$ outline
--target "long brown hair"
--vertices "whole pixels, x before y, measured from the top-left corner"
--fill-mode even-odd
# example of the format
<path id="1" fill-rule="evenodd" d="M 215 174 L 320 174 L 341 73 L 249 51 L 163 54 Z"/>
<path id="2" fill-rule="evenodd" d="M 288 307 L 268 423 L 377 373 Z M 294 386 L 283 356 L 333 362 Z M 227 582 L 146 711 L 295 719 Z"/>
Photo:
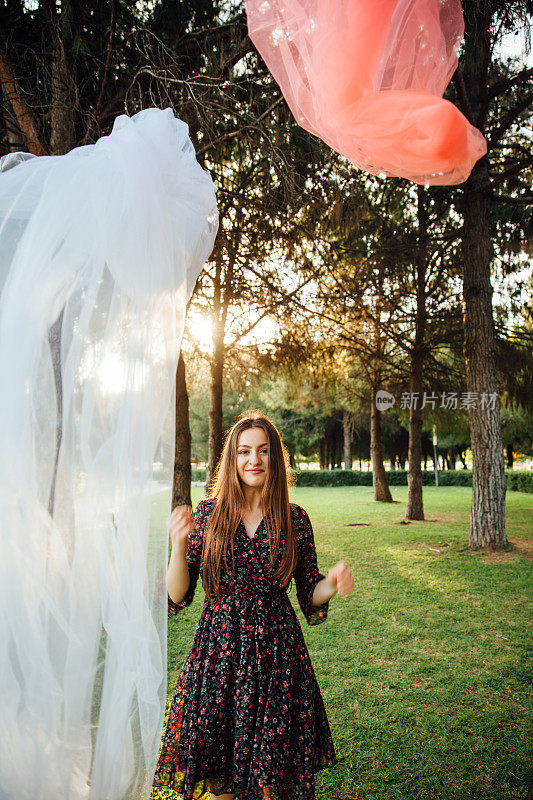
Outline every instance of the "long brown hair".
<path id="1" fill-rule="evenodd" d="M 240 520 L 245 501 L 245 496 L 237 470 L 237 447 L 240 433 L 251 428 L 262 428 L 269 441 L 269 466 L 261 495 L 261 505 L 270 544 L 270 567 L 273 571 L 273 577 L 283 585 L 287 584 L 296 565 L 297 551 L 292 529 L 289 496 L 289 486 L 293 481 L 288 455 L 277 428 L 259 409 L 253 409 L 244 413 L 227 433 L 220 459 L 209 488 L 208 498 L 216 501 L 204 536 L 202 552 L 204 589 L 209 600 L 221 600 L 221 571 L 222 561 L 228 574 L 228 544 L 231 550 L 232 573 L 234 569 L 234 535 Z M 278 563 L 282 531 L 285 535 L 281 557 Z"/>

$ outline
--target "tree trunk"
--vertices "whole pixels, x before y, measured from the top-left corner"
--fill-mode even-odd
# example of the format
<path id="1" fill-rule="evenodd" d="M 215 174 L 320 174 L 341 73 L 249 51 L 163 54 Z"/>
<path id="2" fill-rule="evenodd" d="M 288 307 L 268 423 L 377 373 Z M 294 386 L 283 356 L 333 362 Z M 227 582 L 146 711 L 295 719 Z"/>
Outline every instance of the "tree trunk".
<path id="1" fill-rule="evenodd" d="M 427 214 L 424 203 L 424 190 L 422 186 L 417 186 L 418 206 L 417 210 L 418 224 L 418 241 L 416 257 L 416 303 L 414 344 L 411 353 L 411 367 L 410 386 L 411 396 L 416 399 L 411 405 L 409 418 L 408 483 L 408 494 L 406 512 L 406 518 L 412 520 L 424 520 L 423 499 L 423 483 L 421 466 L 422 454 L 422 411 L 421 407 L 422 383 L 425 350 L 424 345 L 426 322 L 426 288 L 425 284 L 426 262 Z"/>
<path id="2" fill-rule="evenodd" d="M 381 421 L 381 413 L 376 404 L 376 393 L 380 389 L 382 376 L 381 369 L 381 362 L 383 354 L 383 339 L 380 326 L 381 321 L 382 295 L 381 268 L 379 288 L 376 294 L 375 305 L 375 318 L 373 322 L 373 332 L 374 366 L 373 373 L 371 377 L 371 407 L 370 454 L 373 476 L 374 500 L 382 502 L 393 502 L 383 461 Z"/>
<path id="3" fill-rule="evenodd" d="M 478 400 L 469 410 L 473 464 L 473 488 L 469 546 L 475 549 L 484 546 L 499 548 L 507 545 L 505 526 L 505 497 L 506 489 L 499 401 L 496 373 L 494 328 L 492 310 L 492 288 L 490 279 L 491 247 L 489 224 L 490 200 L 484 191 L 489 179 L 486 159 L 482 159 L 475 166 L 465 187 L 464 200 L 464 220 L 462 241 L 464 264 L 463 287 L 464 350 L 467 378 L 467 389 Z"/>
<path id="4" fill-rule="evenodd" d="M 336 425 L 335 430 L 335 469 L 342 469 L 343 452 L 344 446 L 343 436 L 342 429 Z"/>
<path id="5" fill-rule="evenodd" d="M 408 460 L 409 464 L 408 475 L 408 494 L 406 512 L 406 518 L 412 520 L 424 520 L 423 497 L 423 485 L 421 463 L 422 411 L 419 407 L 420 403 L 413 403 L 410 409 L 409 422 L 409 445 Z M 412 393 L 418 392 L 420 398 L 422 387 L 422 361 L 413 357 L 410 389 Z"/>
<path id="6" fill-rule="evenodd" d="M 326 469 L 327 465 L 326 464 L 326 441 L 324 437 L 319 441 L 319 465 L 321 470 Z"/>
<path id="7" fill-rule="evenodd" d="M 334 441 L 331 429 L 326 433 L 326 468 L 329 470 L 333 469 L 334 465 L 334 460 L 335 448 Z"/>
<path id="8" fill-rule="evenodd" d="M 491 269 L 492 253 L 490 226 L 491 196 L 488 158 L 484 157 L 476 163 L 464 187 L 463 228 L 462 226 L 464 354 L 466 363 L 467 389 L 476 399 L 469 412 L 473 466 L 473 485 L 469 545 L 473 549 L 488 545 L 493 548 L 501 548 L 507 545 L 505 526 L 505 497 L 506 489 L 495 352 L 495 341 L 492 302 Z M 468 112 L 472 122 L 483 130 L 486 118 L 487 76 L 490 71 L 491 48 L 489 31 L 493 22 L 491 4 L 471 3 L 465 10 L 466 27 L 462 63 L 462 77 L 469 106 Z"/>
<path id="9" fill-rule="evenodd" d="M 64 154 L 70 151 L 76 144 L 76 136 L 74 116 L 75 110 L 75 100 L 73 96 L 74 90 L 71 85 L 71 76 L 66 61 L 66 56 L 62 40 L 58 38 L 57 42 L 60 50 L 52 65 L 52 97 L 50 111 L 51 128 L 50 149 L 54 155 Z"/>
<path id="10" fill-rule="evenodd" d="M 343 412 L 343 433 L 344 455 L 345 470 L 352 470 L 352 455 L 351 451 L 352 441 L 352 433 L 351 416 L 349 411 L 345 410 Z"/>
<path id="11" fill-rule="evenodd" d="M 506 446 L 507 464 L 508 469 L 513 469 L 514 459 L 513 451 L 513 447 L 512 443 Z"/>
<path id="12" fill-rule="evenodd" d="M 59 19 L 55 5 L 51 0 L 44 3 L 45 10 L 54 50 L 51 71 L 50 128 L 50 149 L 52 154 L 57 155 L 64 154 L 70 151 L 77 143 L 76 130 L 76 124 L 78 113 L 78 105 L 76 81 L 70 43 L 67 43 L 63 32 L 70 30 L 73 13 L 72 5 L 68 3 L 62 3 Z"/>
<path id="13" fill-rule="evenodd" d="M 372 393 L 371 405 L 371 456 L 373 477 L 374 497 L 374 501 L 388 502 L 392 502 L 392 498 L 389 487 L 386 473 L 383 462 L 383 457 L 381 431 L 381 413 L 376 406 L 375 399 L 375 389 Z"/>
<path id="14" fill-rule="evenodd" d="M 192 505 L 191 494 L 191 436 L 189 418 L 189 399 L 187 390 L 185 364 L 181 351 L 176 371 L 175 432 L 175 448 L 172 499 L 172 510 L 178 505 Z"/>
<path id="15" fill-rule="evenodd" d="M 225 330 L 225 312 L 222 300 L 222 255 L 218 253 L 215 262 L 215 273 L 212 314 L 213 336 L 213 353 L 210 368 L 211 377 L 210 392 L 208 459 L 206 474 L 206 490 L 208 489 L 214 476 L 215 470 L 221 454 L 223 442 L 223 376 L 225 352 L 224 336 Z"/>
<path id="16" fill-rule="evenodd" d="M 222 451 L 223 437 L 223 372 L 225 351 L 224 342 L 224 330 L 219 321 L 214 324 L 213 349 L 213 356 L 211 364 L 210 406 L 209 419 L 208 464 L 206 478 L 206 489 L 211 482 Z"/>
<path id="17" fill-rule="evenodd" d="M 39 156 L 48 154 L 47 150 L 40 138 L 38 120 L 25 101 L 23 92 L 14 76 L 12 68 L 5 54 L 0 52 L 0 83 L 5 100 L 9 102 L 15 115 L 21 134 L 16 133 L 10 127 L 6 119 L 2 120 L 6 127 L 7 140 L 11 144 L 19 143 L 22 137 L 30 153 Z M 9 148 L 13 150 L 19 149 L 21 145 Z"/>

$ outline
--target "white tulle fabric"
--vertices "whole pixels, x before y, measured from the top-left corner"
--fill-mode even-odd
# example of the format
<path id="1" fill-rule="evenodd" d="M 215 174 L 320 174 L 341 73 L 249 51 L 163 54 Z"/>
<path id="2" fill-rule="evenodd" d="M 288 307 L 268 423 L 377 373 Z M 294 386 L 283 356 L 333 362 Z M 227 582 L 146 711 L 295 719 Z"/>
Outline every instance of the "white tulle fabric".
<path id="1" fill-rule="evenodd" d="M 0 795 L 3 800 L 137 800 L 149 797 L 160 741 L 166 696 L 166 613 L 167 514 L 153 515 L 151 487 L 154 465 L 170 482 L 173 457 L 174 383 L 186 302 L 214 242 L 218 223 L 214 183 L 197 163 L 186 125 L 169 110 L 150 109 L 117 119 L 110 135 L 60 157 L 7 156 L 0 177 L 0 489 L 1 527 L 0 580 Z"/>

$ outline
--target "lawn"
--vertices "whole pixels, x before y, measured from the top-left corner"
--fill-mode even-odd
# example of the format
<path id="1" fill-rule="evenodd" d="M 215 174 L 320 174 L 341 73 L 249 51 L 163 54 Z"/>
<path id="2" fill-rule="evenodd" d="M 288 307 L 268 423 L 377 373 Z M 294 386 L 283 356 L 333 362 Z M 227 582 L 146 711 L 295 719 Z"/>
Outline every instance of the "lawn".
<path id="1" fill-rule="evenodd" d="M 293 489 L 292 499 L 307 509 L 314 526 L 319 565 L 323 573 L 341 557 L 351 565 L 357 590 L 349 598 L 333 597 L 327 621 L 320 625 L 308 627 L 291 592 L 323 695 L 339 761 L 337 767 L 317 773 L 317 800 L 512 800 L 530 799 L 532 726 L 531 616 L 533 557 L 533 496 L 516 492 L 507 492 L 507 533 L 513 549 L 503 553 L 470 552 L 467 547 L 471 488 L 456 487 L 424 488 L 426 522 L 403 523 L 407 488 L 392 486 L 394 504 L 375 504 L 370 487 L 306 488 Z M 168 623 L 169 702 L 180 667 L 191 644 L 203 601 L 201 586 L 192 605 Z M 163 788 L 152 792 L 152 800 L 169 800 L 177 795 Z M 202 489 L 194 490 L 194 505 L 203 497 Z"/>

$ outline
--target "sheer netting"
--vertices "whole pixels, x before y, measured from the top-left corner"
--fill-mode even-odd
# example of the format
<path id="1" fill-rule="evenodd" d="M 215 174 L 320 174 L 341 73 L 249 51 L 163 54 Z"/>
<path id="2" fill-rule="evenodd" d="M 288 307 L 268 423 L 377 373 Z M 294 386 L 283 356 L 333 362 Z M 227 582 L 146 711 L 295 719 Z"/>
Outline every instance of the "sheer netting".
<path id="1" fill-rule="evenodd" d="M 404 177 L 418 183 L 448 185 L 465 181 L 474 164 L 486 151 L 486 143 L 480 132 L 442 95 L 457 65 L 457 56 L 464 29 L 460 0 L 246 0 L 249 35 L 278 83 L 298 123 L 352 161 L 356 166 L 373 174 Z"/>
<path id="2" fill-rule="evenodd" d="M 174 383 L 187 299 L 212 247 L 218 224 L 214 183 L 197 163 L 186 125 L 169 110 L 148 109 L 131 117 L 119 116 L 110 135 L 62 156 L 33 158 L 21 153 L 4 157 L 0 179 L 0 420 L 0 487 L 1 525 L 0 584 L 0 793 L 3 800 L 137 800 L 149 797 L 159 747 L 166 699 L 167 535 L 164 508 L 156 516 L 152 507 L 153 470 L 170 482 L 173 457 Z"/>

